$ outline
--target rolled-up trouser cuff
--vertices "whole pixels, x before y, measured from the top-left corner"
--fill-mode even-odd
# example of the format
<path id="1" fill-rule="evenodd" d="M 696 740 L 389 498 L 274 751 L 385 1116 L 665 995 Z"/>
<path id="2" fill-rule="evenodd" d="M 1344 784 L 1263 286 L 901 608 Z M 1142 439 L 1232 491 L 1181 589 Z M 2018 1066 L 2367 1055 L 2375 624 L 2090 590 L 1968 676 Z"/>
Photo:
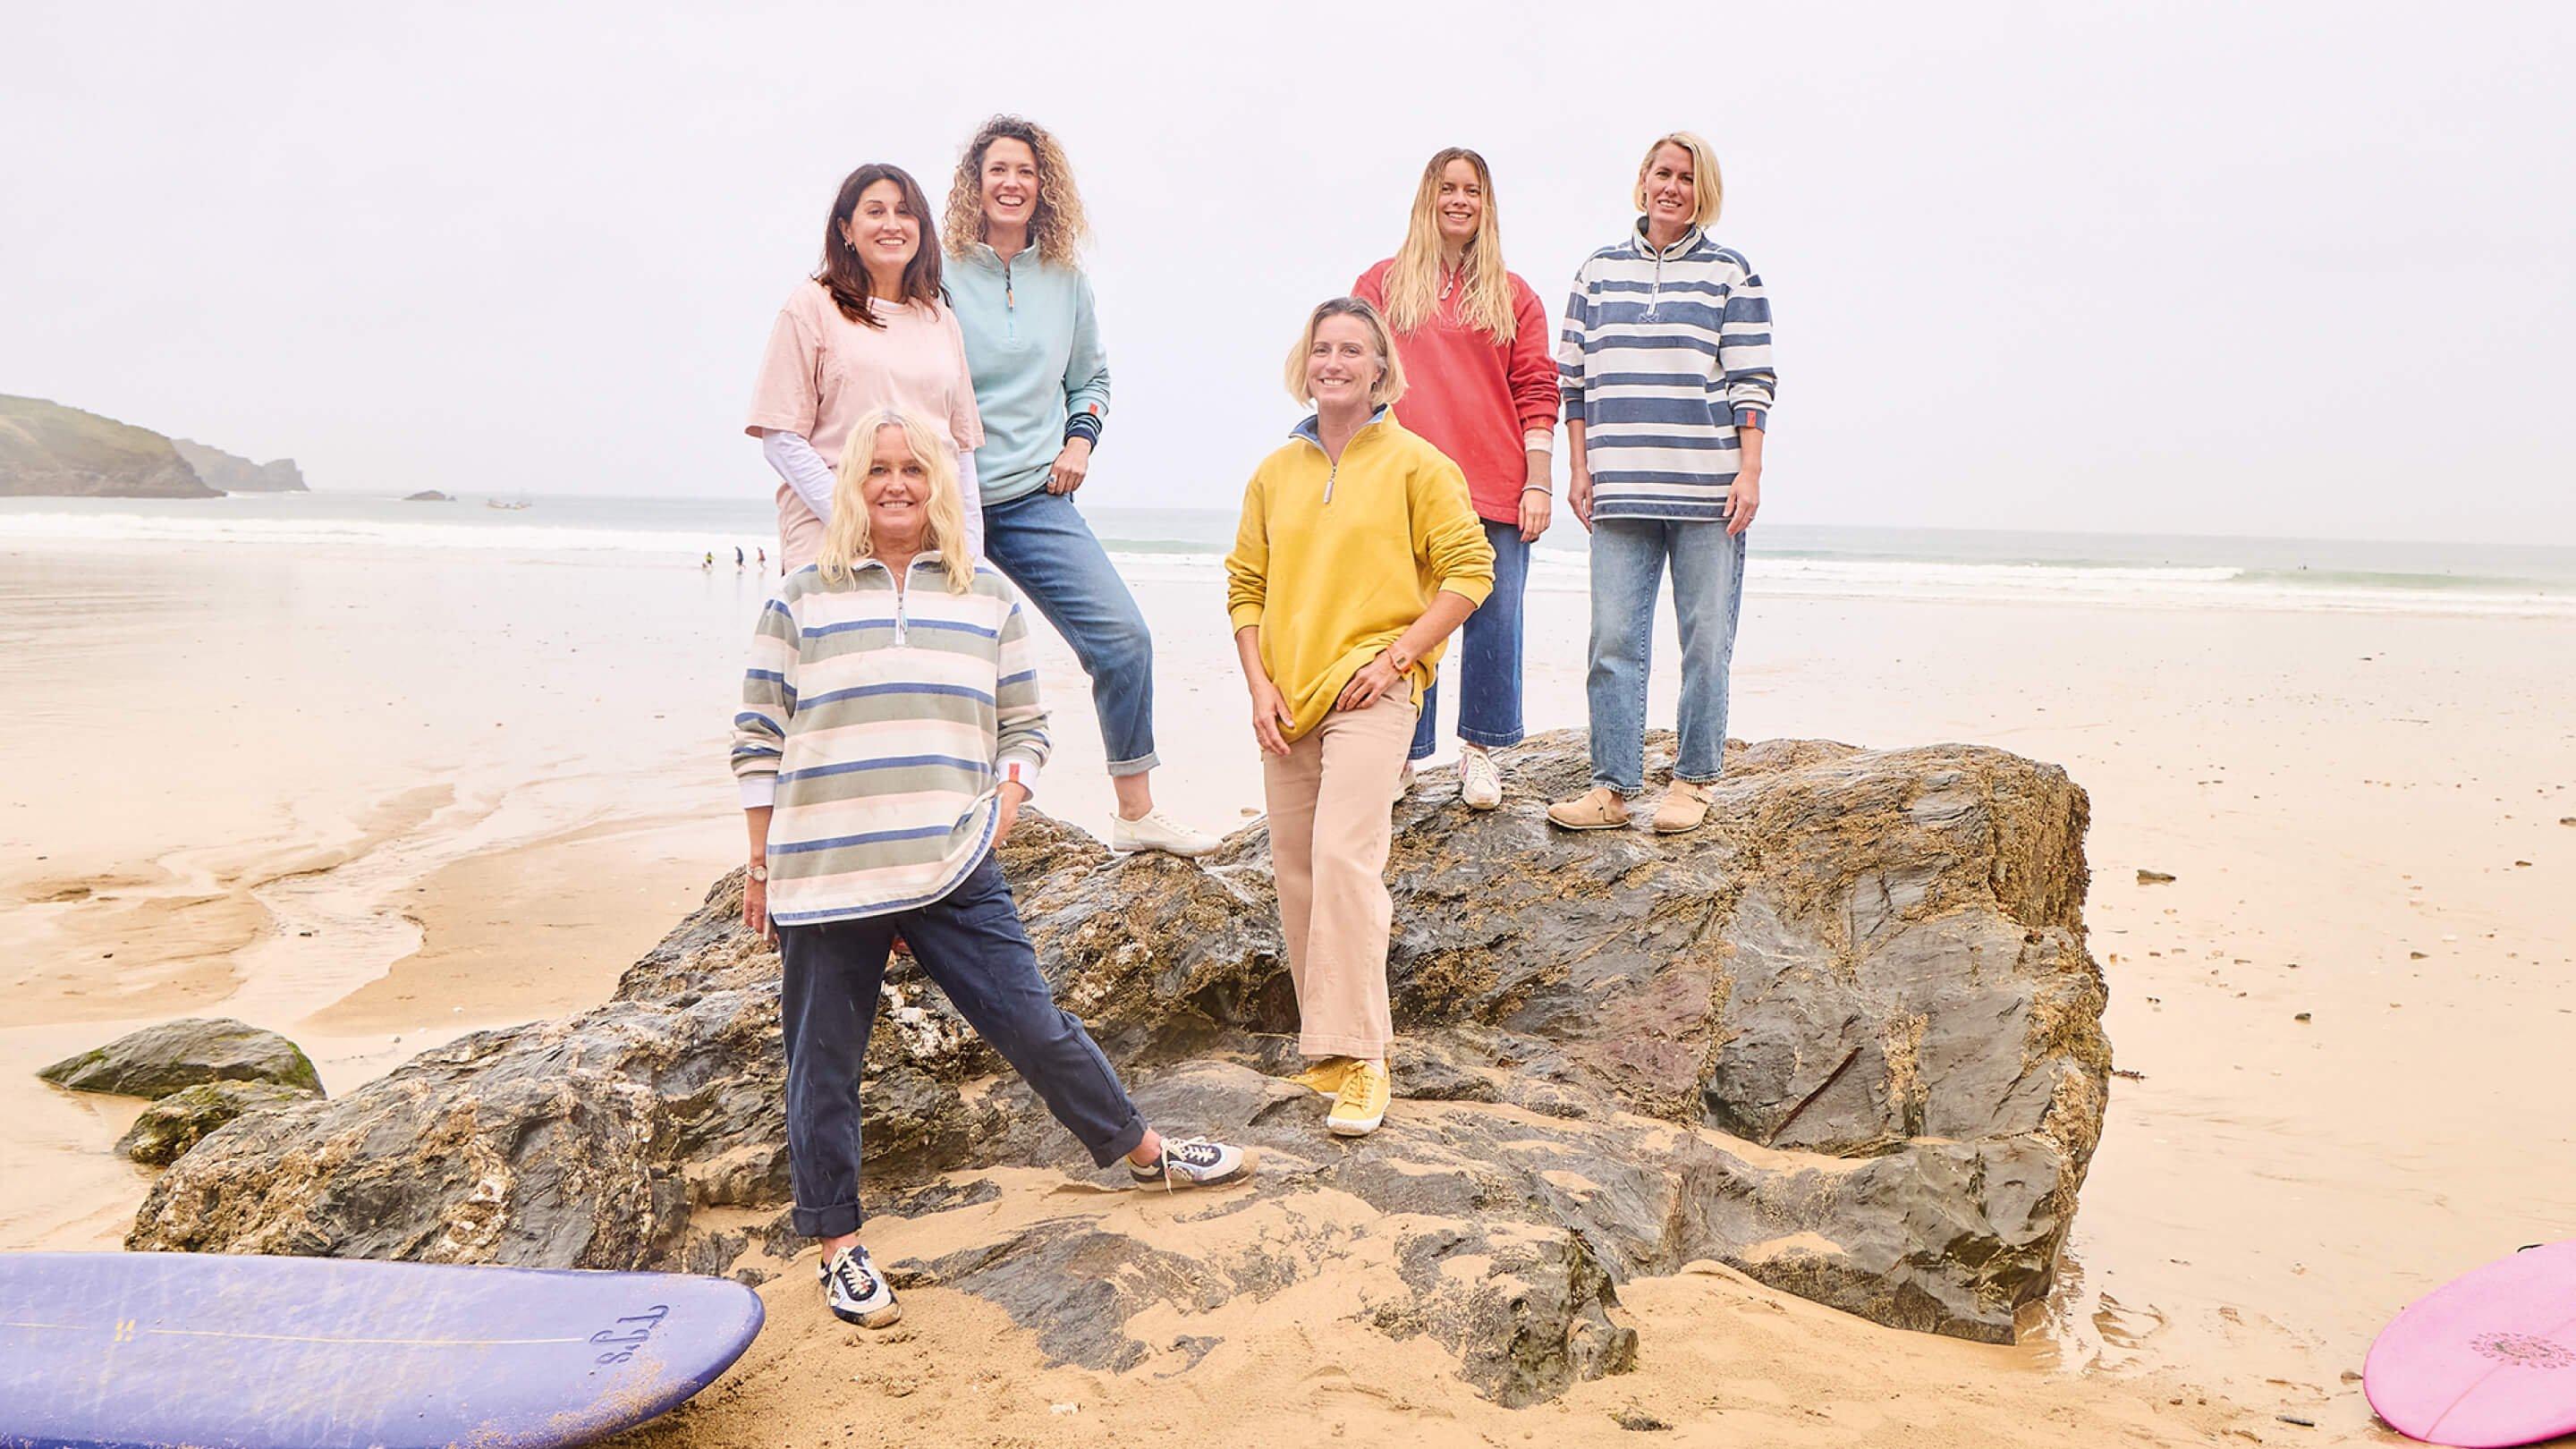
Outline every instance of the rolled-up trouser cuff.
<path id="1" fill-rule="evenodd" d="M 1343 1056 L 1367 1059 L 1378 1059 L 1387 1056 L 1392 1039 L 1374 1041 L 1359 1037 L 1300 1034 L 1298 1046 L 1299 1053 L 1304 1056 Z"/>
<path id="2" fill-rule="evenodd" d="M 1525 731 L 1496 732 L 1473 730 L 1462 725 L 1456 730 L 1460 739 L 1487 749 L 1509 748 L 1518 744 L 1525 738 Z"/>
<path id="3" fill-rule="evenodd" d="M 1112 778 L 1128 777 L 1147 773 L 1159 767 L 1160 763 L 1158 754 L 1150 752 L 1136 759 L 1108 762 L 1105 772 Z"/>
<path id="4" fill-rule="evenodd" d="M 1642 793 L 1642 785 L 1625 785 L 1620 782 L 1596 776 L 1589 782 L 1596 787 L 1609 788 L 1623 799 L 1633 798 Z"/>
<path id="5" fill-rule="evenodd" d="M 791 1224 L 798 1235 L 811 1238 L 827 1238 L 857 1234 L 864 1220 L 864 1215 L 856 1203 L 845 1203 L 818 1209 L 809 1209 L 799 1206 L 791 1209 Z"/>
<path id="6" fill-rule="evenodd" d="M 1096 1166 L 1107 1167 L 1134 1152 L 1141 1143 L 1148 1129 L 1141 1114 L 1131 1114 L 1128 1120 L 1105 1145 L 1088 1145 Z"/>

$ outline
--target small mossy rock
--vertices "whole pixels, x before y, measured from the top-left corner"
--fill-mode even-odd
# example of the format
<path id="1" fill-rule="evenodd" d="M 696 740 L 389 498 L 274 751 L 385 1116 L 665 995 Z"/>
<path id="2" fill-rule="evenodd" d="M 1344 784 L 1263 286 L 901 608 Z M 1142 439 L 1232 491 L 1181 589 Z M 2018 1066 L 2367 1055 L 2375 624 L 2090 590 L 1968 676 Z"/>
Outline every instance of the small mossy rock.
<path id="1" fill-rule="evenodd" d="M 200 1083 L 163 1096 L 146 1109 L 115 1145 L 117 1152 L 145 1166 L 167 1166 L 205 1136 L 248 1112 L 320 1099 L 317 1091 L 268 1082 L 224 1080 Z"/>
<path id="2" fill-rule="evenodd" d="M 173 1020 L 139 1030 L 106 1045 L 44 1068 L 38 1075 L 65 1088 L 156 1099 L 190 1086 L 217 1081 L 269 1082 L 321 1095 L 321 1084 L 311 1060 L 284 1036 L 228 1018 Z"/>

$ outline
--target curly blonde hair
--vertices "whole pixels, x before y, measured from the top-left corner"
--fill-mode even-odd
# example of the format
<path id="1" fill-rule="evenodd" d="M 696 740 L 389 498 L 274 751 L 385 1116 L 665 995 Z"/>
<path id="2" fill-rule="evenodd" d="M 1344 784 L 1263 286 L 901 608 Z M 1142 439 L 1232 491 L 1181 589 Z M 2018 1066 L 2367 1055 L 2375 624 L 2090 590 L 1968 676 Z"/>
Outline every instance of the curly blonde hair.
<path id="1" fill-rule="evenodd" d="M 946 204 L 947 249 L 954 255 L 963 256 L 972 244 L 986 240 L 986 223 L 981 197 L 981 171 L 990 145 L 998 139 L 1016 139 L 1028 145 L 1038 164 L 1039 190 L 1030 225 L 1031 243 L 1043 261 L 1073 267 L 1077 252 L 1091 238 L 1087 219 L 1066 153 L 1050 131 L 1025 118 L 1004 114 L 991 117 L 971 138 L 960 157 Z"/>

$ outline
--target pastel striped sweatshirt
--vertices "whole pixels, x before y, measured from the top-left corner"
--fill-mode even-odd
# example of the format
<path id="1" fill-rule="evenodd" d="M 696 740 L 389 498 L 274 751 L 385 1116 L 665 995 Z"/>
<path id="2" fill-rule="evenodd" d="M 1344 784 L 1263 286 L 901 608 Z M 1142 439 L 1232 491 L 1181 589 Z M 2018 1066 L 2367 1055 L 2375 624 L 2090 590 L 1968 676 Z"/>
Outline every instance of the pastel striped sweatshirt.
<path id="1" fill-rule="evenodd" d="M 1568 301 L 1557 356 L 1565 419 L 1584 424 L 1585 459 L 1592 479 L 1595 517 L 1695 521 L 1721 518 L 1739 462 L 1738 427 L 1766 427 L 1775 392 L 1770 305 L 1760 279 L 1741 254 L 1717 244 L 1696 226 L 1660 252 L 1646 243 L 1642 220 L 1625 240 L 1595 252 L 1579 269 Z"/>
<path id="2" fill-rule="evenodd" d="M 913 559 L 901 591 L 884 563 L 868 559 L 841 585 L 828 584 L 813 564 L 789 574 L 758 617 L 730 756 L 745 806 L 773 805 L 767 843 L 770 915 L 778 925 L 805 925 L 888 914 L 938 901 L 972 870 L 992 843 L 1001 781 L 1016 778 L 1031 789 L 1050 749 L 1025 617 L 1011 586 L 990 566 L 979 565 L 966 593 L 951 593 L 942 561 L 927 555 Z"/>

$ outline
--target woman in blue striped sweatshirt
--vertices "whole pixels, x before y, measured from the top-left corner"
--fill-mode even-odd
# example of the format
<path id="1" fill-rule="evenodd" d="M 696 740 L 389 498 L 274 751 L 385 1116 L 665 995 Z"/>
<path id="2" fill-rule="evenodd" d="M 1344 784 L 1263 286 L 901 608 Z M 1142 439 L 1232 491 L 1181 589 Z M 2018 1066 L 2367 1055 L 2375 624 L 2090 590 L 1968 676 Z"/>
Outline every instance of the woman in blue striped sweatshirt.
<path id="1" fill-rule="evenodd" d="M 1629 235 L 1587 258 L 1575 278 L 1557 354 L 1570 455 L 1570 507 L 1590 533 L 1592 617 L 1587 683 L 1592 767 L 1591 789 L 1549 807 L 1553 824 L 1576 830 L 1625 827 L 1643 782 L 1643 738 L 1655 604 L 1667 562 L 1671 567 L 1682 654 L 1679 743 L 1671 784 L 1651 823 L 1658 832 L 1686 831 L 1701 824 L 1722 765 L 1730 664 L 1740 600 L 1747 531 L 1759 507 L 1763 439 L 1775 389 L 1769 304 L 1760 279 L 1743 256 L 1708 237 L 1723 200 L 1719 168 L 1707 141 L 1687 131 L 1657 138 L 1639 169 L 1633 199 L 1641 214 Z"/>

